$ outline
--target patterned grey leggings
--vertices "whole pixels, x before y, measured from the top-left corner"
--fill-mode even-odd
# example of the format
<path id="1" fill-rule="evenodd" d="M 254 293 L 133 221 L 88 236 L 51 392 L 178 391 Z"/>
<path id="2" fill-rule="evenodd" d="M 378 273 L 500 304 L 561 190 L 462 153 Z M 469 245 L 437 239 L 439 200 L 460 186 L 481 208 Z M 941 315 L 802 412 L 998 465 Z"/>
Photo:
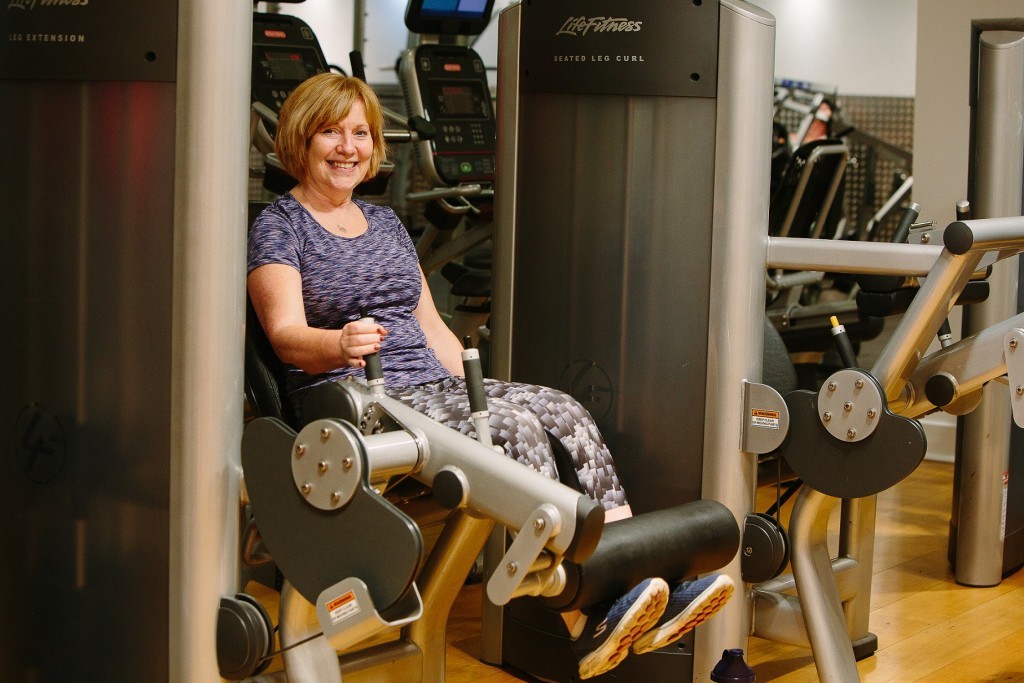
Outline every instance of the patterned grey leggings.
<path id="1" fill-rule="evenodd" d="M 559 479 L 559 471 L 553 449 L 563 448 L 583 491 L 608 510 L 628 503 L 610 453 L 591 415 L 579 402 L 563 392 L 541 386 L 484 379 L 488 401 L 492 442 L 521 463 L 553 479 Z M 476 433 L 471 419 L 465 383 L 462 377 L 453 377 L 441 382 L 411 387 L 386 389 L 389 395 L 437 421 L 475 439 Z"/>

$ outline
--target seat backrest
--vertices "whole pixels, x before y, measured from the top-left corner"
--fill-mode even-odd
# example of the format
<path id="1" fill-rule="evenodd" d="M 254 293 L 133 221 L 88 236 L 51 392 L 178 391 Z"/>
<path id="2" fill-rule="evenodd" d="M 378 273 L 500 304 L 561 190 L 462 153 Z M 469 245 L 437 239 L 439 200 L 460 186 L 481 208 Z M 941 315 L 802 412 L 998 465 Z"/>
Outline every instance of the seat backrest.
<path id="1" fill-rule="evenodd" d="M 794 152 L 772 197 L 769 210 L 769 233 L 774 236 L 833 238 L 833 234 L 821 234 L 844 174 L 849 156 L 848 147 L 840 140 L 825 138 L 804 144 Z"/>
<path id="2" fill-rule="evenodd" d="M 291 405 L 287 398 L 284 365 L 277 356 L 264 331 L 248 297 L 246 303 L 245 360 L 245 394 L 254 417 L 276 417 L 293 428 L 297 428 L 297 422 Z"/>

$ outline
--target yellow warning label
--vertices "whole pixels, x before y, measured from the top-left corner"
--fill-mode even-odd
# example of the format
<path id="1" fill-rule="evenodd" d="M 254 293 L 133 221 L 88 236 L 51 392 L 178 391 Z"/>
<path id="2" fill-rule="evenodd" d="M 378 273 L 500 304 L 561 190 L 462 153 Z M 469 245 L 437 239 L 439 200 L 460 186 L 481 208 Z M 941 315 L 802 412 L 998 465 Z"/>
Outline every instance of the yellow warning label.
<path id="1" fill-rule="evenodd" d="M 330 601 L 326 605 L 326 609 L 331 619 L 333 625 L 358 613 L 360 609 L 357 601 L 354 592 L 350 591 Z"/>
<path id="2" fill-rule="evenodd" d="M 754 427 L 770 429 L 780 429 L 780 415 L 779 411 L 751 409 L 751 426 Z"/>

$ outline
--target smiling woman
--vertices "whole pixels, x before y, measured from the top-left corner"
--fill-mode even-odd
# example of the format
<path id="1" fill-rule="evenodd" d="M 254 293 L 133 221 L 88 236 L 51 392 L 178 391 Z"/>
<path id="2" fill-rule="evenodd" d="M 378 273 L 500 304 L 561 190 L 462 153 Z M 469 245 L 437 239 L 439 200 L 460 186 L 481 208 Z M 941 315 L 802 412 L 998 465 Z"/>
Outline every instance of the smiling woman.
<path id="1" fill-rule="evenodd" d="M 361 111 L 360 122 L 367 134 L 372 147 L 368 165 L 365 170 L 367 179 L 374 177 L 386 155 L 386 148 L 383 136 L 383 113 L 378 99 L 370 87 L 360 80 L 326 72 L 310 78 L 301 84 L 282 106 L 278 133 L 275 138 L 275 151 L 286 171 L 302 183 L 310 169 L 309 158 L 313 150 L 313 138 L 319 133 L 325 133 L 331 128 L 339 132 L 355 107 Z"/>
<path id="2" fill-rule="evenodd" d="M 375 95 L 361 81 L 336 74 L 320 74 L 299 85 L 282 107 L 275 147 L 287 171 L 300 180 L 297 186 L 265 209 L 250 228 L 247 284 L 250 300 L 269 341 L 286 368 L 286 396 L 300 422 L 304 398 L 317 385 L 363 375 L 367 355 L 379 354 L 387 394 L 446 426 L 472 437 L 478 429 L 462 375 L 462 346 L 437 313 L 410 237 L 392 209 L 353 198 L 354 187 L 375 173 L 383 156 L 381 111 Z M 503 453 L 545 476 L 573 485 L 603 507 L 609 520 L 630 517 L 628 502 L 608 448 L 591 414 L 573 397 L 561 391 L 530 384 L 485 379 L 491 441 Z M 718 610 L 731 596 L 735 587 L 730 577 L 713 575 L 694 581 L 678 581 L 681 577 L 648 577 L 615 601 L 594 607 L 587 616 L 573 610 L 562 615 L 575 643 L 581 679 L 597 675 L 617 665 L 631 651 L 638 654 L 670 645 Z"/>

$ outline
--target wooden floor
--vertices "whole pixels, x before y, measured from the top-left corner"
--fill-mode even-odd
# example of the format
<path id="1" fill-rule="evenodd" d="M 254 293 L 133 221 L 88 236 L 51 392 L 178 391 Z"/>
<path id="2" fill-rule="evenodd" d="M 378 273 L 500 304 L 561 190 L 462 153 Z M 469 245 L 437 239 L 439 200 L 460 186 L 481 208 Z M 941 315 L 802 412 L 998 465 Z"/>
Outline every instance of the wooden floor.
<path id="1" fill-rule="evenodd" d="M 905 481 L 879 496 L 870 629 L 878 636 L 879 648 L 875 655 L 858 663 L 863 682 L 1024 681 L 1024 571 L 1019 571 L 994 588 L 966 588 L 955 584 L 946 560 L 946 543 L 952 482 L 951 465 L 926 461 Z M 447 678 L 449 683 L 497 683 L 532 680 L 478 661 L 480 586 L 468 586 L 462 591 L 449 620 Z M 747 658 L 760 681 L 808 682 L 818 680 L 809 650 L 751 639 Z M 766 508 L 775 491 L 761 491 L 758 510 Z"/>

